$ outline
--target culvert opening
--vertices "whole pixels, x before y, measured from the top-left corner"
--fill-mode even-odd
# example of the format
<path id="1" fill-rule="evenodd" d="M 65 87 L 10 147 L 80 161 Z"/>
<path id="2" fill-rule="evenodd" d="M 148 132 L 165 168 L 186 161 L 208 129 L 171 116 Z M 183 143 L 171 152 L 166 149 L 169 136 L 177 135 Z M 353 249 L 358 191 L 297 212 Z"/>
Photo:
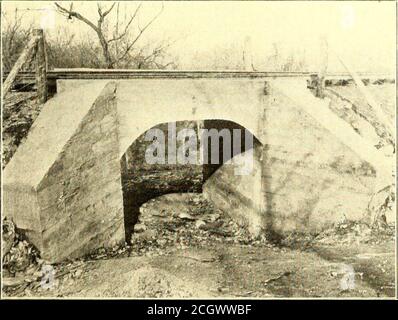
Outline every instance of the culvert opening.
<path id="1" fill-rule="evenodd" d="M 122 182 L 125 232 L 126 242 L 130 244 L 135 226 L 139 223 L 143 205 L 155 198 L 168 194 L 179 194 L 184 193 L 199 194 L 203 192 L 204 183 L 224 164 L 237 155 L 262 145 L 248 130 L 235 122 L 223 120 L 205 120 L 203 121 L 180 121 L 172 123 L 162 123 L 150 129 L 156 129 L 163 132 L 165 139 L 164 148 L 153 152 L 157 156 L 157 152 L 164 152 L 166 158 L 164 162 L 158 163 L 148 163 L 146 156 L 150 147 L 158 138 L 148 139 L 148 130 L 133 142 L 121 158 Z M 170 163 L 167 158 L 172 148 L 178 153 L 183 144 L 181 139 L 176 139 L 174 148 L 168 139 L 170 132 L 176 130 L 177 134 L 184 129 L 189 129 L 195 134 L 197 143 L 196 152 L 197 163 L 180 163 L 177 158 L 175 163 Z M 203 129 L 208 131 L 213 129 L 221 133 L 216 147 L 212 146 L 212 137 L 204 136 L 208 141 L 207 145 L 201 141 Z M 218 164 L 211 161 L 216 152 L 218 157 Z M 204 200 L 194 200 L 201 203 L 208 202 Z M 188 148 L 186 157 L 193 148 Z M 230 140 L 226 137 L 230 134 Z M 209 159 L 204 162 L 204 158 Z M 238 143 L 239 148 L 235 147 Z"/>

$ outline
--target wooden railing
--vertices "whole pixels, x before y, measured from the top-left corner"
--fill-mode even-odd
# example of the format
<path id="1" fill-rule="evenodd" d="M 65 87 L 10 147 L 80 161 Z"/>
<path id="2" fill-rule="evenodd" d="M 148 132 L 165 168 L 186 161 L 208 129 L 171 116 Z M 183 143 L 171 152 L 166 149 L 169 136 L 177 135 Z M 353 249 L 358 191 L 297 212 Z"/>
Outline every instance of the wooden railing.
<path id="1" fill-rule="evenodd" d="M 44 38 L 44 34 L 42 29 L 34 29 L 32 37 L 23 51 L 17 60 L 12 69 L 8 74 L 3 84 L 3 98 L 10 92 L 12 86 L 24 64 L 33 56 L 35 56 L 36 66 L 35 79 L 37 90 L 37 99 L 39 103 L 44 103 L 47 99 L 47 59 L 45 43 Z"/>

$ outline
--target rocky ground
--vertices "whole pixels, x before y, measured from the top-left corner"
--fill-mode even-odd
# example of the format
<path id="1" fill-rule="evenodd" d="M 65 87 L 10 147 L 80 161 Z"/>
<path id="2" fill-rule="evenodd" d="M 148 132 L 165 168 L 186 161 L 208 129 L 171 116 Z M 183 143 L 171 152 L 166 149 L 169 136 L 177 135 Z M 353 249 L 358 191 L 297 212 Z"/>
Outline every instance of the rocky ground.
<path id="1" fill-rule="evenodd" d="M 3 111 L 3 147 L 2 153 L 3 159 L 3 167 L 7 164 L 21 142 L 25 139 L 32 124 L 39 114 L 41 109 L 41 105 L 37 104 L 36 101 L 37 96 L 35 91 L 29 91 L 25 92 L 10 92 L 4 100 L 2 111 Z"/>
<path id="2" fill-rule="evenodd" d="M 325 92 L 327 97 L 331 99 L 330 109 L 340 117 L 350 124 L 355 132 L 374 145 L 378 149 L 380 149 L 387 156 L 392 156 L 392 151 L 394 148 L 394 137 L 389 133 L 384 124 L 379 121 L 373 109 L 368 104 L 363 96 L 359 93 L 357 88 L 353 85 L 327 87 Z M 366 87 L 374 98 L 378 102 L 387 119 L 393 124 L 395 120 L 395 83 L 384 83 L 380 85 L 371 85 Z"/>
<path id="3" fill-rule="evenodd" d="M 42 261 L 22 239 L 15 239 L 13 248 L 6 259 L 2 293 L 7 297 L 170 297 L 325 297 L 391 297 L 395 295 L 395 246 L 393 225 L 383 231 L 371 229 L 363 224 L 343 222 L 334 228 L 317 235 L 291 235 L 276 243 L 269 242 L 265 237 L 253 239 L 224 215 L 216 210 L 199 194 L 173 194 L 157 198 L 143 205 L 140 221 L 137 226 L 130 246 L 119 247 L 109 251 L 101 250 L 82 259 L 51 266 Z"/>

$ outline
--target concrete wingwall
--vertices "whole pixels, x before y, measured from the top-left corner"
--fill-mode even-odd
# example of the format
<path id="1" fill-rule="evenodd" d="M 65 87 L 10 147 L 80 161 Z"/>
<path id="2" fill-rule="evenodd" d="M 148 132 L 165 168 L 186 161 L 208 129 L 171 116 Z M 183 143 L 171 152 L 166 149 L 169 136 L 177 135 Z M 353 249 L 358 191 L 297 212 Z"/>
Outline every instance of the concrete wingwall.
<path id="1" fill-rule="evenodd" d="M 59 97 L 66 99 L 74 94 L 63 92 L 56 100 L 56 105 L 50 100 L 43 110 L 24 144 L 5 169 L 4 180 L 4 214 L 12 218 L 17 225 L 40 251 L 44 259 L 54 262 L 81 255 L 101 246 L 111 245 L 124 240 L 123 209 L 117 124 L 115 100 L 115 83 L 109 83 L 104 87 L 96 88 L 92 86 L 74 87 L 75 94 L 86 94 L 86 98 L 81 96 L 76 100 L 59 101 Z M 32 179 L 26 170 L 40 164 L 40 154 L 43 161 L 51 157 L 55 159 L 43 176 Z M 95 99 L 85 99 L 92 94 L 96 95 Z M 67 114 L 68 111 L 74 113 L 74 117 Z M 43 167 L 50 162 L 42 161 Z M 59 128 L 51 128 L 57 123 Z M 32 172 L 33 176 L 39 172 Z M 36 157 L 35 152 L 39 153 Z"/>
<path id="2" fill-rule="evenodd" d="M 93 109 L 101 109 L 103 102 L 99 97 L 104 89 L 104 85 L 85 83 L 71 83 L 69 91 L 58 94 L 44 105 L 40 114 L 32 126 L 25 142 L 21 144 L 3 172 L 3 214 L 13 220 L 17 226 L 41 252 L 43 257 L 50 261 L 58 261 L 71 256 L 78 251 L 77 247 L 82 245 L 81 239 L 76 239 L 77 230 L 87 224 L 82 212 L 82 200 L 80 200 L 80 206 L 76 206 L 74 196 L 83 198 L 85 194 L 77 189 L 72 191 L 72 185 L 84 185 L 84 181 L 80 180 L 78 176 L 79 168 L 75 165 L 79 156 L 83 159 L 94 155 L 91 151 L 92 141 L 87 131 L 83 136 L 78 134 L 84 125 L 84 117 Z M 80 155 L 76 153 L 77 149 L 81 144 L 85 145 L 79 149 Z M 105 89 L 105 96 L 109 95 Z"/>
<path id="3" fill-rule="evenodd" d="M 25 143 L 21 146 L 5 169 L 4 180 L 4 213 L 13 219 L 39 249 L 45 259 L 53 262 L 86 254 L 95 249 L 125 241 L 138 217 L 140 205 L 153 197 L 172 192 L 203 192 L 220 209 L 225 211 L 254 234 L 270 229 L 281 233 L 295 231 L 316 232 L 342 219 L 362 219 L 374 184 L 376 170 L 300 107 L 278 90 L 269 91 L 264 79 L 139 79 L 111 82 L 65 82 L 64 89 L 45 105 Z M 167 135 L 167 122 L 177 121 L 178 128 L 188 127 L 245 128 L 255 137 L 254 149 L 236 155 L 224 165 L 210 166 L 188 165 L 147 165 L 143 159 L 147 144 L 142 137 L 147 130 L 154 127 L 162 129 Z M 251 160 L 250 152 L 254 154 L 253 171 L 248 175 L 236 175 L 235 166 Z M 33 172 L 33 178 L 24 178 L 29 170 Z"/>
<path id="4" fill-rule="evenodd" d="M 275 88 L 265 103 L 263 118 L 263 127 L 259 138 L 264 144 L 255 148 L 254 167 L 253 174 L 246 176 L 234 176 L 234 164 L 231 162 L 221 167 L 204 185 L 204 193 L 217 207 L 234 216 L 237 221 L 251 230 L 253 234 L 258 234 L 262 231 L 271 231 L 282 235 L 291 232 L 305 232 L 316 233 L 346 219 L 351 220 L 366 220 L 368 203 L 374 190 L 376 175 L 375 168 L 362 159 L 331 132 L 325 128 L 293 101 Z M 249 159 L 251 155 L 243 154 L 238 156 Z"/>
<path id="5" fill-rule="evenodd" d="M 236 222 L 241 226 L 247 229 L 252 235 L 256 236 L 266 229 L 267 222 L 267 218 L 264 193 L 262 183 L 262 163 L 261 155 L 263 147 L 255 144 L 255 148 L 246 151 L 233 157 L 220 167 L 204 182 L 203 189 L 204 196 L 213 203 L 216 208 L 226 213 Z M 246 162 L 253 162 L 253 169 L 250 174 L 244 175 L 237 175 L 236 170 Z"/>
<path id="6" fill-rule="evenodd" d="M 267 227 L 279 232 L 294 231 L 317 232 L 345 219 L 354 220 L 360 220 L 364 218 L 370 196 L 374 191 L 376 176 L 375 168 L 359 156 L 332 132 L 324 128 L 322 124 L 305 111 L 294 101 L 288 98 L 281 92 L 274 90 L 271 100 L 267 105 L 264 124 L 267 129 L 263 132 L 267 147 L 263 149 L 262 165 L 263 169 L 263 185 L 266 199 Z"/>
<path id="7" fill-rule="evenodd" d="M 68 257 L 75 257 L 84 252 L 88 252 L 100 246 L 111 246 L 124 241 L 123 208 L 118 139 L 118 132 L 116 112 L 115 83 L 109 83 L 105 87 L 81 122 L 78 128 L 65 145 L 58 158 L 51 167 L 37 188 L 38 202 L 41 209 L 41 218 L 43 249 L 46 257 L 61 259 Z"/>

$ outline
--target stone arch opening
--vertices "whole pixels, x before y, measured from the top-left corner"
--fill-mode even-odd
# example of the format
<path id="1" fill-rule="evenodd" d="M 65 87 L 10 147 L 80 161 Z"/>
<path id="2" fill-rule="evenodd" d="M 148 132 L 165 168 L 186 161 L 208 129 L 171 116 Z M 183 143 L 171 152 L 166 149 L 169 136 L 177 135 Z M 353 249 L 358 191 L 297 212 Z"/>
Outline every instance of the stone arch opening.
<path id="1" fill-rule="evenodd" d="M 260 141 L 248 130 L 236 122 L 226 120 L 215 119 L 211 120 L 192 121 L 192 120 L 162 123 L 155 126 L 141 134 L 128 148 L 120 159 L 121 170 L 125 233 L 126 241 L 129 243 L 140 214 L 140 206 L 152 199 L 170 193 L 203 193 L 203 185 L 221 166 L 239 154 L 261 146 Z M 169 163 L 168 158 L 170 145 L 168 139 L 172 134 L 169 130 L 174 123 L 177 134 L 183 129 L 191 129 L 195 132 L 198 144 L 197 149 L 198 154 L 207 152 L 208 161 L 204 163 L 191 164 Z M 146 151 L 153 141 L 146 141 L 146 133 L 152 129 L 158 129 L 164 132 L 166 163 L 154 164 L 147 163 L 145 156 Z M 211 138 L 201 150 L 201 130 L 213 130 L 220 132 L 230 133 L 230 147 L 231 153 L 225 152 L 229 148 L 225 148 L 228 141 L 220 134 L 217 151 L 219 159 L 219 163 L 211 163 L 211 158 L 214 152 L 211 148 Z M 182 141 L 176 140 L 176 148 L 180 147 Z M 249 135 L 252 143 L 248 143 L 245 134 Z M 240 144 L 240 149 L 234 148 L 234 144 Z M 241 133 L 239 139 L 237 133 Z M 235 137 L 233 132 L 235 129 Z"/>

